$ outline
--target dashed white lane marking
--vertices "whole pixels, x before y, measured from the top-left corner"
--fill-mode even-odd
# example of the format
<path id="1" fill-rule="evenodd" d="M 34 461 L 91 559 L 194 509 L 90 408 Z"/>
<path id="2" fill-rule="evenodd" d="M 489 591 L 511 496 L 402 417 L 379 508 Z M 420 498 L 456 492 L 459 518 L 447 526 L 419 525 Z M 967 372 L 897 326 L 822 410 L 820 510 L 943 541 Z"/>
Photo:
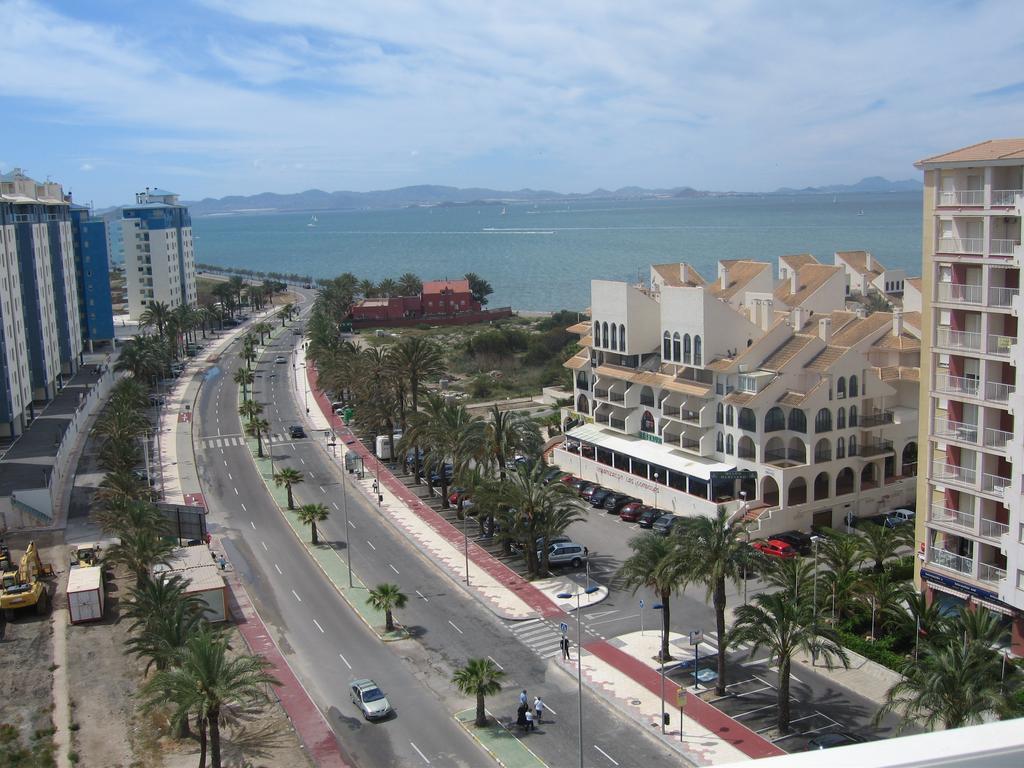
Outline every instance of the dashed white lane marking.
<path id="1" fill-rule="evenodd" d="M 228 466 L 228 463 L 225 458 L 224 463 L 225 464 L 223 465 Z"/>
<path id="2" fill-rule="evenodd" d="M 431 762 L 422 752 L 415 744 L 415 743 L 410 741 L 410 744 L 413 748 L 419 755 L 423 759 L 426 764 L 431 764 Z"/>
<path id="3" fill-rule="evenodd" d="M 339 657 L 348 668 L 350 670 L 352 669 L 352 665 L 346 659 L 343 654 L 339 653 Z"/>
<path id="4" fill-rule="evenodd" d="M 283 573 L 279 566 L 275 563 L 274 562 L 274 566 L 277 571 L 280 574 L 278 575 L 283 575 Z"/>
<path id="5" fill-rule="evenodd" d="M 504 667 L 499 663 L 492 657 L 488 655 L 486 658 L 492 662 L 499 670 L 504 670 Z"/>
<path id="6" fill-rule="evenodd" d="M 233 488 L 234 492 L 237 495 L 235 496 L 239 495 L 238 489 L 237 488 Z"/>
<path id="7" fill-rule="evenodd" d="M 244 503 L 241 503 L 241 507 L 243 511 L 244 512 L 248 512 Z"/>
<path id="8" fill-rule="evenodd" d="M 261 541 L 261 545 L 262 545 L 265 551 L 269 551 L 269 550 L 265 542 Z"/>
<path id="9" fill-rule="evenodd" d="M 321 493 L 326 494 L 326 492 L 323 486 L 319 486 Z"/>
<path id="10" fill-rule="evenodd" d="M 296 592 L 293 588 L 291 591 L 294 597 L 300 602 L 302 602 L 301 598 Z"/>
<path id="11" fill-rule="evenodd" d="M 250 524 L 255 531 L 255 529 L 256 527 L 253 521 L 250 521 Z"/>
<path id="12" fill-rule="evenodd" d="M 376 547 L 368 540 L 367 539 L 367 543 L 371 548 L 372 550 L 376 551 Z"/>
<path id="13" fill-rule="evenodd" d="M 311 471 L 310 473 L 309 471 L 309 476 L 311 479 L 315 479 L 315 474 Z"/>
<path id="14" fill-rule="evenodd" d="M 460 634 L 464 634 L 464 632 L 456 625 L 450 620 L 448 620 L 448 623 Z"/>
<path id="15" fill-rule="evenodd" d="M 334 510 L 339 510 L 339 508 L 337 504 L 337 502 L 332 502 L 332 506 L 336 509 Z"/>
<path id="16" fill-rule="evenodd" d="M 304 459 L 300 458 L 300 462 L 304 465 L 305 463 Z"/>
<path id="17" fill-rule="evenodd" d="M 228 479 L 231 481 L 233 481 L 233 477 L 231 473 L 229 471 L 228 475 Z"/>
<path id="18" fill-rule="evenodd" d="M 320 625 L 316 619 L 313 619 L 313 622 L 321 633 L 325 632 L 321 625 Z"/>
<path id="19" fill-rule="evenodd" d="M 425 602 L 429 602 L 429 599 L 418 590 L 414 590 L 419 597 Z"/>
<path id="20" fill-rule="evenodd" d="M 602 755 L 615 765 L 618 767 L 619 763 L 607 753 L 598 746 L 594 744 L 594 748 L 598 750 Z"/>
<path id="21" fill-rule="evenodd" d="M 400 573 L 396 567 L 392 564 L 389 563 L 389 567 L 397 574 L 399 574 Z"/>
<path id="22" fill-rule="evenodd" d="M 349 526 L 353 529 L 357 528 L 356 527 L 354 523 L 355 522 L 349 521 Z"/>

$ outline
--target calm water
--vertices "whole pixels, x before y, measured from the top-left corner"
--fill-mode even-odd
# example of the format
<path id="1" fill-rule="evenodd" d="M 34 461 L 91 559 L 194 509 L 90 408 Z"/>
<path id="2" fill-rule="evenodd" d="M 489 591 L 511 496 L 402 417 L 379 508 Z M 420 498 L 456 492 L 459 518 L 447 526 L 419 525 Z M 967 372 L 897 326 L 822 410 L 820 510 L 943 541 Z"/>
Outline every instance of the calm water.
<path id="1" fill-rule="evenodd" d="M 412 272 L 424 279 L 455 278 L 473 270 L 494 286 L 491 305 L 527 310 L 581 309 L 589 305 L 589 279 L 635 279 L 639 268 L 646 277 L 650 263 L 687 261 L 712 280 L 719 259 L 746 258 L 774 261 L 782 254 L 810 252 L 830 264 L 834 250 L 869 250 L 888 267 L 904 267 L 911 276 L 921 274 L 921 193 L 840 195 L 836 204 L 831 196 L 775 196 L 627 202 L 593 201 L 557 204 L 523 205 L 491 206 L 318 213 L 319 225 L 309 228 L 310 214 L 287 214 L 199 217 L 193 218 L 197 262 L 331 277 L 346 271 L 375 280 Z"/>

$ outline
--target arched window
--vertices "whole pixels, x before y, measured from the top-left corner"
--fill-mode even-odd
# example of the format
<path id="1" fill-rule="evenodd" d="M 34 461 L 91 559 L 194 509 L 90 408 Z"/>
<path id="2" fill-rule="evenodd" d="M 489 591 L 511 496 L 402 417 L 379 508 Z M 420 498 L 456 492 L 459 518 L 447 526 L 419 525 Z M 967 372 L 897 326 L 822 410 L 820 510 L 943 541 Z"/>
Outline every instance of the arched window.
<path id="1" fill-rule="evenodd" d="M 836 459 L 844 459 L 846 454 L 845 441 L 843 437 L 838 437 L 836 445 Z"/>
<path id="2" fill-rule="evenodd" d="M 698 335 L 694 335 L 694 343 L 693 364 L 696 366 L 702 366 L 702 338 Z"/>
<path id="3" fill-rule="evenodd" d="M 803 441 L 799 438 L 794 437 L 789 440 L 787 455 L 787 460 L 800 464 L 806 464 L 806 447 Z"/>
<path id="4" fill-rule="evenodd" d="M 762 479 L 761 498 L 762 502 L 769 506 L 777 506 L 779 503 L 779 488 L 776 480 L 769 476 Z"/>
<path id="5" fill-rule="evenodd" d="M 786 426 L 786 422 L 785 415 L 781 408 L 776 406 L 771 408 L 765 416 L 764 423 L 764 432 L 769 432 L 785 430 Z"/>
<path id="6" fill-rule="evenodd" d="M 828 473 L 822 472 L 817 475 L 814 482 L 814 492 L 813 496 L 815 501 L 828 498 L 830 491 L 830 479 Z"/>
<path id="7" fill-rule="evenodd" d="M 718 432 L 716 436 L 716 450 L 719 452 L 724 452 L 724 436 L 722 432 Z"/>
<path id="8" fill-rule="evenodd" d="M 846 412 L 845 408 L 841 407 L 837 409 L 836 420 L 836 429 L 839 430 L 846 428 Z"/>
<path id="9" fill-rule="evenodd" d="M 857 439 L 855 435 L 850 435 L 848 443 L 848 454 L 851 458 L 858 455 L 858 450 Z"/>
<path id="10" fill-rule="evenodd" d="M 624 325 L 620 324 L 619 327 L 619 347 L 620 351 L 625 352 L 626 350 L 626 340 L 625 329 Z"/>
<path id="11" fill-rule="evenodd" d="M 600 322 L 595 320 L 593 324 L 593 346 L 601 346 L 601 327 Z"/>
<path id="12" fill-rule="evenodd" d="M 610 329 L 610 343 L 609 345 L 611 350 L 618 351 L 618 340 L 617 325 L 612 322 Z"/>
<path id="13" fill-rule="evenodd" d="M 815 432 L 819 433 L 831 431 L 832 425 L 831 412 L 826 408 L 822 408 L 817 413 L 815 421 Z"/>
<path id="14" fill-rule="evenodd" d="M 815 463 L 820 463 L 827 462 L 832 460 L 832 449 L 830 441 L 825 437 L 817 442 L 815 448 L 814 459 Z"/>
<path id="15" fill-rule="evenodd" d="M 580 394 L 577 401 L 577 409 L 580 413 L 589 414 L 589 403 L 588 399 L 584 394 Z"/>
<path id="16" fill-rule="evenodd" d="M 716 407 L 716 423 L 720 424 L 724 424 L 724 407 L 722 403 L 718 403 Z"/>
<path id="17" fill-rule="evenodd" d="M 645 410 L 641 417 L 640 431 L 653 434 L 655 431 L 655 421 L 653 416 L 650 411 Z"/>
<path id="18" fill-rule="evenodd" d="M 789 430 L 805 434 L 807 429 L 807 424 L 806 415 L 804 411 L 798 409 L 790 410 L 788 421 L 788 426 Z"/>
<path id="19" fill-rule="evenodd" d="M 726 407 L 726 418 L 725 422 L 727 426 L 734 426 L 734 410 L 732 405 Z"/>
<path id="20" fill-rule="evenodd" d="M 857 427 L 859 423 L 858 420 L 858 410 L 856 405 L 851 405 L 849 409 L 849 428 Z"/>
<path id="21" fill-rule="evenodd" d="M 737 456 L 744 459 L 753 460 L 755 457 L 755 446 L 754 441 L 747 435 L 741 437 L 737 442 Z"/>
<path id="22" fill-rule="evenodd" d="M 742 408 L 739 412 L 737 420 L 737 427 L 746 431 L 756 431 L 756 417 L 752 409 L 746 408 Z"/>
<path id="23" fill-rule="evenodd" d="M 671 337 L 668 331 L 663 332 L 663 361 L 671 361 Z"/>
<path id="24" fill-rule="evenodd" d="M 846 395 L 846 381 L 844 377 L 839 377 L 837 381 L 836 390 L 836 399 L 845 399 Z"/>
<path id="25" fill-rule="evenodd" d="M 836 495 L 840 496 L 852 493 L 854 490 L 854 473 L 852 468 L 846 467 L 839 472 L 836 481 Z"/>
<path id="26" fill-rule="evenodd" d="M 605 348 L 609 347 L 609 342 L 608 323 L 603 321 L 602 326 L 602 341 L 601 346 L 605 347 Z"/>
<path id="27" fill-rule="evenodd" d="M 858 379 L 856 375 L 851 375 L 849 382 L 849 395 L 851 398 L 860 396 L 859 395 Z"/>
<path id="28" fill-rule="evenodd" d="M 787 496 L 787 505 L 797 505 L 806 503 L 807 499 L 807 487 L 806 480 L 801 477 L 796 477 L 790 484 Z"/>
<path id="29" fill-rule="evenodd" d="M 734 451 L 734 440 L 732 434 L 726 436 L 726 448 L 725 452 L 729 455 L 733 455 Z"/>
<path id="30" fill-rule="evenodd" d="M 675 332 L 673 335 L 673 354 L 672 358 L 674 362 L 682 362 L 681 340 L 679 332 Z"/>
<path id="31" fill-rule="evenodd" d="M 690 364 L 692 360 L 691 353 L 691 338 L 689 334 L 685 334 L 683 337 L 683 355 L 682 359 L 685 364 Z"/>

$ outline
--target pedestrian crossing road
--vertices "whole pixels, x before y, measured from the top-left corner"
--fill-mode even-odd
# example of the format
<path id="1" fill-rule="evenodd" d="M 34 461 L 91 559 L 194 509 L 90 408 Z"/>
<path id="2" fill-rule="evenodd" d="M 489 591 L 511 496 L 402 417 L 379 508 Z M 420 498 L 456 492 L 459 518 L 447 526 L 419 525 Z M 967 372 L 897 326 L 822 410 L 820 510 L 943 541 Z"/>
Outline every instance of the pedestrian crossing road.
<path id="1" fill-rule="evenodd" d="M 532 619 L 525 621 L 517 622 L 509 624 L 510 631 L 527 646 L 541 657 L 545 659 L 561 655 L 560 641 L 561 633 L 558 627 L 552 623 L 541 619 Z"/>

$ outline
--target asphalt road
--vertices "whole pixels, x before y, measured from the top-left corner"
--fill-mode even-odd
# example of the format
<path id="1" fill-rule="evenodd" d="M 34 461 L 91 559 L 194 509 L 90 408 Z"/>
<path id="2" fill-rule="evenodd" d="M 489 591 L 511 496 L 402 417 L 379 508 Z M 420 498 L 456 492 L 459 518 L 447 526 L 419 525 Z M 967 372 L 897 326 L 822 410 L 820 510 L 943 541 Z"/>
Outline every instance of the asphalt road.
<path id="1" fill-rule="evenodd" d="M 503 692 L 487 702 L 491 713 L 512 719 L 521 687 L 544 698 L 551 716 L 527 740 L 528 746 L 551 766 L 578 764 L 576 680 L 558 668 L 557 640 L 546 625 L 516 625 L 501 621 L 426 560 L 379 514 L 374 504 L 349 486 L 347 496 L 354 572 L 366 583 L 396 582 L 411 599 L 398 615 L 414 639 L 385 645 L 369 632 L 319 571 L 285 525 L 252 466 L 245 447 L 208 447 L 202 436 L 240 435 L 236 390 L 230 376 L 240 363 L 234 352 L 221 359 L 223 370 L 204 385 L 197 408 L 196 443 L 204 488 L 211 511 L 221 509 L 233 549 L 232 560 L 239 567 L 256 604 L 301 679 L 331 721 L 354 761 L 362 766 L 435 764 L 444 765 L 480 765 L 492 762 L 451 720 L 458 694 L 449 683 L 451 672 L 471 657 L 489 656 L 507 672 Z M 584 759 L 587 766 L 647 766 L 679 761 L 679 757 L 584 688 Z M 318 526 L 323 540 L 335 543 L 344 557 L 342 471 L 330 457 L 322 434 L 308 430 L 310 438 L 273 444 L 276 464 L 302 470 L 306 480 L 294 489 L 296 504 L 322 502 L 333 512 L 329 520 Z M 262 402 L 273 433 L 287 435 L 287 427 L 300 423 L 305 404 L 293 403 L 290 378 L 294 376 L 289 352 L 298 339 L 287 333 L 270 347 L 256 367 L 255 400 Z M 399 710 L 396 718 L 383 724 L 365 725 L 349 702 L 343 688 L 353 676 L 370 676 L 379 682 Z M 272 362 L 278 354 L 287 357 L 286 365 Z"/>

